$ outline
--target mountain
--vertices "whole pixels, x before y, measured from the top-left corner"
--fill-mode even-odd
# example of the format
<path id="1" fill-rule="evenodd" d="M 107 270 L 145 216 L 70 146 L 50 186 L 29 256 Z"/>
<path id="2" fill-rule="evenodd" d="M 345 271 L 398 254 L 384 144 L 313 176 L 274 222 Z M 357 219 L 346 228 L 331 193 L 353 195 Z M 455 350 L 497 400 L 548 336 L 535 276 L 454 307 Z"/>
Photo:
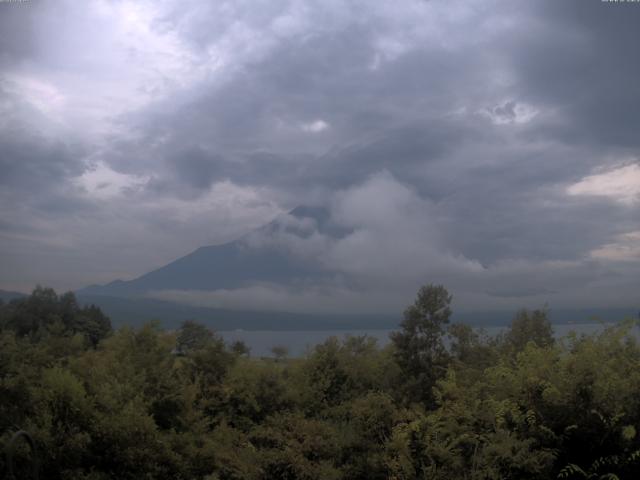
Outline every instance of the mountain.
<path id="1" fill-rule="evenodd" d="M 152 319 L 158 319 L 168 328 L 174 327 L 186 319 L 198 320 L 218 330 L 233 329 L 303 330 L 324 329 L 394 328 L 399 320 L 394 316 L 334 315 L 323 315 L 288 313 L 284 304 L 281 312 L 240 310 L 228 310 L 195 306 L 150 298 L 149 293 L 166 290 L 195 291 L 230 290 L 263 283 L 283 285 L 327 279 L 336 273 L 324 270 L 304 256 L 292 254 L 290 249 L 283 246 L 288 241 L 305 238 L 317 232 L 336 238 L 345 235 L 347 231 L 331 222 L 328 210 L 321 207 L 299 207 L 267 224 L 233 241 L 219 245 L 204 246 L 166 265 L 131 280 L 117 280 L 105 285 L 94 285 L 75 291 L 81 303 L 98 305 L 117 324 L 137 324 Z"/>
<path id="2" fill-rule="evenodd" d="M 247 330 L 293 330 L 302 331 L 325 330 L 353 330 L 392 329 L 397 327 L 399 319 L 395 316 L 375 315 L 343 315 L 337 314 L 327 315 L 266 311 L 229 310 L 194 306 L 147 298 L 130 298 L 95 295 L 79 294 L 78 299 L 82 305 L 94 304 L 99 306 L 116 327 L 124 325 L 137 326 L 151 320 L 159 320 L 164 327 L 170 329 L 176 328 L 186 319 L 199 321 L 218 331 L 242 329 Z"/>
<path id="3" fill-rule="evenodd" d="M 0 299 L 4 302 L 8 302 L 14 299 L 24 298 L 28 295 L 20 292 L 1 290 L 0 291 Z"/>
<path id="4" fill-rule="evenodd" d="M 310 223 L 320 232 L 336 236 L 344 233 L 340 228 L 330 223 L 328 211 L 320 207 L 298 207 L 290 212 L 288 216 L 279 218 L 268 224 L 236 240 L 220 245 L 204 246 L 164 266 L 129 281 L 117 280 L 105 285 L 93 285 L 76 291 L 81 296 L 141 297 L 150 292 L 164 290 L 204 290 L 233 289 L 262 282 L 272 282 L 280 284 L 287 284 L 300 279 L 319 279 L 330 274 L 322 271 L 305 259 L 291 254 L 280 245 L 270 242 L 274 235 L 283 234 L 302 237 L 308 234 L 308 228 Z"/>
<path id="5" fill-rule="evenodd" d="M 285 244 L 295 245 L 295 241 L 319 233 L 332 238 L 340 238 L 350 232 L 332 222 L 328 211 L 320 207 L 300 207 L 233 241 L 219 245 L 204 246 L 166 265 L 131 280 L 119 280 L 103 285 L 93 285 L 76 291 L 79 301 L 84 304 L 95 304 L 102 308 L 116 325 L 141 323 L 151 319 L 159 319 L 166 327 L 173 328 L 186 319 L 199 320 L 218 330 L 238 329 L 307 330 L 396 328 L 402 313 L 387 315 L 370 315 L 306 314 L 288 313 L 286 304 L 279 312 L 268 311 L 230 310 L 195 306 L 152 298 L 149 294 L 165 290 L 196 291 L 231 290 L 261 284 L 289 285 L 319 282 L 335 279 L 337 273 L 325 270 L 302 254 L 295 255 Z M 552 310 L 552 322 L 557 323 L 585 323 L 597 316 L 607 322 L 638 315 L 634 309 L 596 309 Z M 507 325 L 513 316 L 513 311 L 454 313 L 453 320 L 476 325 Z M 22 295 L 14 292 L 5 292 L 11 295 Z"/>

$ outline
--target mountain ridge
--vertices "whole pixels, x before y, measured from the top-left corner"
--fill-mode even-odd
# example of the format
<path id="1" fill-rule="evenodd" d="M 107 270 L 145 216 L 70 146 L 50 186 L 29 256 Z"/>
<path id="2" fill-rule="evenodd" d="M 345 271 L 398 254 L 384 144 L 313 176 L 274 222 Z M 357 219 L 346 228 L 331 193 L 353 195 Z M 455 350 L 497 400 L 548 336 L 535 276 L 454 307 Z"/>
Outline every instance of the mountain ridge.
<path id="1" fill-rule="evenodd" d="M 24 293 L 15 291 L 3 290 L 0 289 L 0 300 L 7 302 L 16 299 L 27 297 L 29 295 Z"/>
<path id="2" fill-rule="evenodd" d="M 324 329 L 395 328 L 399 321 L 399 315 L 293 313 L 287 310 L 286 303 L 279 310 L 259 310 L 244 308 L 230 309 L 200 306 L 149 296 L 164 291 L 207 291 L 240 289 L 257 285 L 272 284 L 291 286 L 304 281 L 330 281 L 336 273 L 326 270 L 278 246 L 277 242 L 271 242 L 275 235 L 304 238 L 316 232 L 336 238 L 349 233 L 346 229 L 333 223 L 328 209 L 322 207 L 300 206 L 254 230 L 223 244 L 202 246 L 175 260 L 130 280 L 115 280 L 104 285 L 92 285 L 75 291 L 80 301 L 86 304 L 93 303 L 99 306 L 119 324 L 134 324 L 155 318 L 174 326 L 181 321 L 189 318 L 199 320 L 217 329 L 320 330 Z M 611 322 L 637 314 L 633 308 L 576 309 L 552 310 L 553 323 L 585 323 L 597 316 Z M 455 313 L 453 321 L 462 321 L 475 325 L 505 325 L 512 319 L 513 311 Z"/>
<path id="3" fill-rule="evenodd" d="M 97 295 L 135 297 L 154 291 L 167 290 L 209 290 L 242 288 L 255 283 L 274 283 L 287 284 L 303 278 L 321 279 L 328 274 L 301 258 L 296 257 L 273 245 L 254 246 L 255 239 L 266 238 L 278 231 L 304 238 L 304 231 L 296 231 L 296 225 L 288 224 L 281 216 L 268 223 L 234 240 L 222 244 L 203 246 L 165 265 L 130 280 L 115 280 L 103 285 L 92 285 L 76 290 L 79 295 Z M 345 230 L 331 224 L 328 210 L 323 207 L 298 206 L 286 215 L 299 221 L 312 220 L 317 230 L 336 236 L 343 234 Z"/>

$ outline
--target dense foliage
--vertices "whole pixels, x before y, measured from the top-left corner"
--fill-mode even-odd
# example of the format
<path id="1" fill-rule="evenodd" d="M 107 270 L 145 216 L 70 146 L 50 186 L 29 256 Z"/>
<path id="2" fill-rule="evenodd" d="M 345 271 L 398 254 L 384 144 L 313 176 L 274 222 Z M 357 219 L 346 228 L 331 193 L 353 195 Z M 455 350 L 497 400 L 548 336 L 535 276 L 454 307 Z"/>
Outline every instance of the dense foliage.
<path id="1" fill-rule="evenodd" d="M 0 442 L 5 446 L 14 431 L 25 428 L 34 437 L 39 452 L 41 479 L 83 479 L 457 479 L 640 478 L 640 348 L 635 339 L 631 320 L 592 336 L 573 335 L 554 341 L 546 310 L 518 312 L 509 330 L 492 339 L 463 324 L 449 324 L 451 296 L 440 286 L 421 288 L 415 303 L 407 309 L 400 329 L 384 349 L 369 337 L 330 338 L 303 358 L 288 358 L 286 350 L 276 349 L 274 358 L 251 358 L 245 344 L 226 345 L 220 337 L 196 322 L 185 322 L 178 332 L 166 332 L 152 322 L 139 329 L 125 328 L 112 332 L 107 318 L 95 307 L 79 307 L 72 294 L 57 296 L 52 290 L 37 288 L 30 297 L 0 306 Z"/>

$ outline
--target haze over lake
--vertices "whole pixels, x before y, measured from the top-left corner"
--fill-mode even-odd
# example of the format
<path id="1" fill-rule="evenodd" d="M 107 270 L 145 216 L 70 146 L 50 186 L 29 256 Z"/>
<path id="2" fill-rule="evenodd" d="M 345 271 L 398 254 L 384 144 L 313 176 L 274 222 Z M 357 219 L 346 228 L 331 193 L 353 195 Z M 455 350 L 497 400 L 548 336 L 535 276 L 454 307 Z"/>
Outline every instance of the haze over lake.
<path id="1" fill-rule="evenodd" d="M 243 341 L 250 349 L 251 355 L 258 356 L 273 356 L 272 347 L 285 347 L 291 357 L 302 356 L 312 351 L 315 346 L 322 343 L 330 337 L 336 337 L 341 340 L 347 336 L 368 336 L 376 339 L 379 346 L 386 346 L 390 341 L 389 334 L 395 330 L 382 329 L 384 330 L 334 330 L 312 331 L 250 331 L 238 330 L 217 332 L 228 342 Z M 553 324 L 554 333 L 559 339 L 574 331 L 577 335 L 598 333 L 612 324 L 589 323 L 583 324 Z M 505 331 L 506 327 L 494 327 L 485 327 L 483 331 L 489 336 L 493 336 Z M 635 333 L 640 336 L 640 331 Z"/>

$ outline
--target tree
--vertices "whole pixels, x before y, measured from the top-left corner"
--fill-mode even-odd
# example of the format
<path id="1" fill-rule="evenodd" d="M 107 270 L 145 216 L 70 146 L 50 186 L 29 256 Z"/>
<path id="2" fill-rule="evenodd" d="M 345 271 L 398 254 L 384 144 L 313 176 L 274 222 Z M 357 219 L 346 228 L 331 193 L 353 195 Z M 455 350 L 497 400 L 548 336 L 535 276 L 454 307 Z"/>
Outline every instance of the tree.
<path id="1" fill-rule="evenodd" d="M 450 351 L 454 357 L 463 362 L 468 362 L 473 356 L 474 351 L 479 342 L 479 334 L 469 325 L 461 323 L 454 323 L 449 326 L 448 330 L 448 334 L 450 338 Z"/>
<path id="2" fill-rule="evenodd" d="M 402 331 L 391 333 L 391 339 L 395 347 L 395 359 L 407 378 L 409 386 L 409 394 L 412 400 L 424 401 L 428 404 L 432 404 L 433 398 L 432 389 L 438 379 L 442 377 L 447 364 L 447 353 L 442 339 L 445 325 L 449 323 L 451 312 L 450 305 L 452 297 L 442 285 L 429 284 L 420 288 L 415 302 L 404 311 L 404 319 L 401 323 Z"/>
<path id="3" fill-rule="evenodd" d="M 505 341 L 516 351 L 522 351 L 528 342 L 532 342 L 539 347 L 545 347 L 554 344 L 553 330 L 548 317 L 548 310 L 545 308 L 535 310 L 531 312 L 525 309 L 520 310 L 515 316 L 505 336 Z"/>
<path id="4" fill-rule="evenodd" d="M 230 348 L 232 352 L 238 356 L 250 356 L 250 348 L 244 341 L 240 340 L 236 340 L 231 344 Z"/>
<path id="5" fill-rule="evenodd" d="M 110 319 L 95 305 L 80 307 L 74 293 L 68 292 L 58 296 L 53 289 L 37 286 L 30 296 L 14 300 L 4 308 L 1 321 L 5 327 L 14 331 L 18 336 L 23 337 L 27 336 L 33 339 L 38 339 L 43 336 L 70 337 L 81 333 L 91 346 L 96 347 L 99 342 L 110 334 L 112 330 Z"/>
<path id="6" fill-rule="evenodd" d="M 185 320 L 180 327 L 176 343 L 176 351 L 180 354 L 186 354 L 193 351 L 202 349 L 211 343 L 214 337 L 213 332 L 203 325 L 192 320 Z"/>
<path id="7" fill-rule="evenodd" d="M 74 330 L 83 334 L 92 347 L 96 347 L 100 341 L 107 337 L 111 333 L 112 329 L 110 319 L 102 312 L 100 308 L 94 305 L 91 305 L 79 311 L 76 315 Z"/>
<path id="8" fill-rule="evenodd" d="M 485 368 L 489 367 L 496 362 L 500 352 L 495 348 L 493 339 L 489 338 L 482 329 L 478 330 L 466 324 L 460 323 L 453 323 L 448 327 L 447 331 L 449 339 L 449 351 L 457 366 L 461 367 L 462 364 L 469 368 L 462 368 L 462 370 L 468 373 L 474 372 L 474 376 L 481 375 Z"/>
<path id="9" fill-rule="evenodd" d="M 11 329 L 15 331 L 18 336 L 34 336 L 41 328 L 49 325 L 60 319 L 60 308 L 58 297 L 54 290 L 50 288 L 44 288 L 39 285 L 33 291 L 30 296 L 15 300 L 9 304 L 9 317 L 7 320 L 7 326 Z"/>
<path id="10" fill-rule="evenodd" d="M 288 355 L 289 353 L 289 349 L 285 346 L 280 345 L 276 345 L 271 348 L 271 352 L 274 356 L 276 359 L 276 361 L 281 361 L 285 359 Z"/>

